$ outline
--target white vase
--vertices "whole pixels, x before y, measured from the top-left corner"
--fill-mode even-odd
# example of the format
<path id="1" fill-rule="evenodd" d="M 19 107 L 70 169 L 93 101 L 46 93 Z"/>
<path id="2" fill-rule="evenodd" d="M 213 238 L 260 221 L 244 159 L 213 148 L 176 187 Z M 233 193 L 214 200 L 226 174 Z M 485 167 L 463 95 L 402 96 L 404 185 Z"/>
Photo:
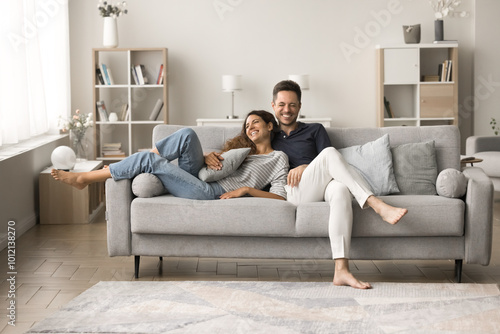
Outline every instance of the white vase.
<path id="1" fill-rule="evenodd" d="M 117 22 L 116 18 L 110 17 L 104 17 L 103 38 L 103 46 L 107 48 L 116 48 L 118 45 L 118 39 Z"/>

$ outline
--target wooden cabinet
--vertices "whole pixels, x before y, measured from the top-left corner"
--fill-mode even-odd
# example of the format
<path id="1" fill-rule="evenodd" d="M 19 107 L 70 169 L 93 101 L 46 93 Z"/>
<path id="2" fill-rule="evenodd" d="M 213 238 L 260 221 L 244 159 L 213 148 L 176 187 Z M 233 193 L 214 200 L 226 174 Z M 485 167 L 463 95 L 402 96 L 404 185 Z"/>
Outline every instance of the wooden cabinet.
<path id="1" fill-rule="evenodd" d="M 156 124 L 168 123 L 168 56 L 166 48 L 118 48 L 114 49 L 92 49 L 93 98 L 95 127 L 94 125 L 94 156 L 96 160 L 119 160 L 142 149 L 150 149 L 152 145 L 151 140 L 152 130 Z M 112 75 L 112 84 L 100 81 L 99 76 L 95 73 L 99 69 L 102 75 L 103 64 Z M 140 82 L 134 71 L 139 65 L 146 82 Z M 108 117 L 103 117 L 96 105 L 104 102 Z M 159 101 L 163 104 L 157 117 L 152 116 L 155 107 Z M 115 154 L 117 150 L 124 153 Z M 113 112 L 114 116 L 109 117 Z"/>
<path id="2" fill-rule="evenodd" d="M 104 182 L 93 183 L 82 190 L 77 189 L 54 179 L 50 173 L 53 166 L 42 171 L 39 176 L 40 217 L 40 224 L 84 224 L 92 222 L 104 207 Z M 77 163 L 71 172 L 86 172 L 100 169 L 104 166 L 102 161 L 86 161 Z"/>
<path id="3" fill-rule="evenodd" d="M 448 124 L 458 125 L 458 44 L 454 43 L 447 44 L 412 44 L 381 46 L 377 46 L 377 103 L 378 127 L 393 126 L 450 125 Z M 438 78 L 443 74 L 447 74 L 446 67 L 451 65 L 450 75 L 446 78 Z M 444 71 L 439 69 L 445 67 Z"/>

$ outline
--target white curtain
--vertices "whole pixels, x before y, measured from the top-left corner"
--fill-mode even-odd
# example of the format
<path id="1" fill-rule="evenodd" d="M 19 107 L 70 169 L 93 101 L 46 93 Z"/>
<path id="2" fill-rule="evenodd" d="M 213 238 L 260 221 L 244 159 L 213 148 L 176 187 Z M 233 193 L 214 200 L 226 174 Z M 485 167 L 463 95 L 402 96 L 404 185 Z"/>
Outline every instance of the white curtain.
<path id="1" fill-rule="evenodd" d="M 68 0 L 11 0 L 2 2 L 0 13 L 1 36 L 0 41 L 0 145 L 17 143 L 22 140 L 45 133 L 57 133 L 57 121 L 59 115 L 67 116 L 70 105 L 69 44 Z"/>

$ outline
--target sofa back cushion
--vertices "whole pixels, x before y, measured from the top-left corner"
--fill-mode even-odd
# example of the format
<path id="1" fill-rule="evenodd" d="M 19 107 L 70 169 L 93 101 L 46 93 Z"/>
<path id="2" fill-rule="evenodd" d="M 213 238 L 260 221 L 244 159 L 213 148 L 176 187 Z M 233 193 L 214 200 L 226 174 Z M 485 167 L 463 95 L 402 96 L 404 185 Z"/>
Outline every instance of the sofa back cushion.
<path id="1" fill-rule="evenodd" d="M 457 126 L 430 126 L 414 127 L 410 126 L 398 127 L 372 128 L 325 128 L 328 134 L 334 147 L 339 149 L 357 145 L 362 145 L 368 142 L 377 140 L 385 134 L 389 134 L 389 139 L 391 147 L 395 147 L 403 144 L 428 142 L 433 140 L 435 144 L 438 173 L 447 168 L 452 168 L 460 170 L 460 134 Z M 241 131 L 241 127 L 213 127 L 209 126 L 203 127 L 193 126 L 194 131 L 198 134 L 203 147 L 204 151 L 208 152 L 213 151 L 220 151 L 227 140 L 236 136 Z M 153 143 L 186 126 L 172 125 L 166 125 L 162 124 L 155 127 L 153 133 Z"/>

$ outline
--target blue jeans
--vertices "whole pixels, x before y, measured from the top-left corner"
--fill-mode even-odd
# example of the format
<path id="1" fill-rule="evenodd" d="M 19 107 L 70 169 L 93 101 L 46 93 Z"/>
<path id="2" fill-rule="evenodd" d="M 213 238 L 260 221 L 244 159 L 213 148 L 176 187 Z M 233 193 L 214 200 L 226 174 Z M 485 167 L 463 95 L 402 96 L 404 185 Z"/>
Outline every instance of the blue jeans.
<path id="1" fill-rule="evenodd" d="M 199 171 L 204 165 L 204 159 L 202 147 L 198 137 L 192 129 L 188 128 L 184 128 L 159 141 L 155 145 L 161 155 L 151 152 L 138 152 L 117 163 L 109 164 L 110 172 L 114 180 L 131 179 L 142 173 L 150 173 L 156 175 L 161 181 L 166 189 L 174 196 L 188 199 L 207 200 L 217 199 L 226 191 L 216 182 L 208 183 L 200 180 L 197 176 Z M 169 162 L 178 158 L 178 166 Z"/>

